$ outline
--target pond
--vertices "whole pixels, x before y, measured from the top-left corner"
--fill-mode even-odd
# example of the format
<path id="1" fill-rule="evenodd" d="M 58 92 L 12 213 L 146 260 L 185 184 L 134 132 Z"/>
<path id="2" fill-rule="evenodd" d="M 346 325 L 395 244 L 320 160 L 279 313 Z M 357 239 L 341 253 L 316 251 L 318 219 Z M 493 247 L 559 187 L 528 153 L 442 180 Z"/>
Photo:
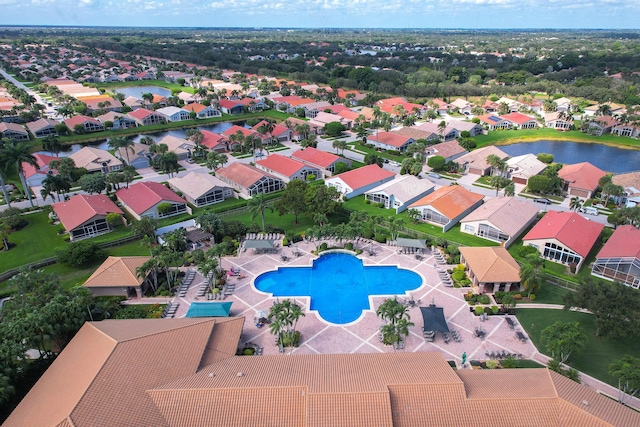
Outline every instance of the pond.
<path id="1" fill-rule="evenodd" d="M 143 93 L 150 93 L 159 95 L 167 97 L 171 96 L 171 90 L 164 88 L 156 86 L 142 86 L 138 87 L 126 87 L 113 89 L 117 92 L 121 93 L 125 95 L 125 97 L 132 96 L 141 99 Z"/>
<path id="2" fill-rule="evenodd" d="M 530 153 L 534 154 L 545 153 L 549 153 L 554 155 L 554 160 L 559 163 L 570 164 L 584 162 L 588 162 L 607 172 L 620 173 L 635 171 L 640 170 L 640 151 L 620 148 L 600 144 L 582 143 L 567 141 L 557 141 L 539 140 L 541 141 L 525 142 L 501 146 L 499 148 L 511 156 L 516 156 Z"/>
<path id="3" fill-rule="evenodd" d="M 187 129 L 175 129 L 166 131 L 142 135 L 136 135 L 131 138 L 135 142 L 139 142 L 141 138 L 147 136 L 153 138 L 157 143 L 164 137 L 169 135 L 182 138 L 186 138 L 186 133 Z M 90 146 L 105 150 L 109 150 L 108 143 L 108 139 L 105 140 L 83 144 L 75 144 L 64 146 L 63 154 L 68 155 L 76 152 L 85 146 Z M 198 126 L 199 129 L 217 133 L 221 133 L 228 129 L 235 124 L 242 126 L 245 124 L 241 122 L 232 123 L 230 122 L 223 122 L 210 125 Z M 49 154 L 48 152 L 42 151 L 42 153 Z"/>

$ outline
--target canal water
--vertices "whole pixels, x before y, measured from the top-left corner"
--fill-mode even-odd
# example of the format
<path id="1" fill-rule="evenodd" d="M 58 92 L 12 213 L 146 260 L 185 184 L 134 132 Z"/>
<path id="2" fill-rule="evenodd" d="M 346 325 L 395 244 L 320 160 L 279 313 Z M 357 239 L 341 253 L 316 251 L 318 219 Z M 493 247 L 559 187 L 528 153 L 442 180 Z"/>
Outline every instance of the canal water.
<path id="1" fill-rule="evenodd" d="M 607 172 L 620 173 L 635 171 L 640 170 L 640 150 L 633 150 L 614 147 L 600 144 L 588 143 L 582 143 L 566 141 L 557 141 L 539 140 L 541 141 L 525 142 L 501 146 L 499 148 L 503 151 L 511 156 L 517 156 L 530 153 L 534 154 L 545 153 L 549 153 L 554 155 L 554 161 L 565 164 L 571 164 L 583 162 L 588 162 Z"/>

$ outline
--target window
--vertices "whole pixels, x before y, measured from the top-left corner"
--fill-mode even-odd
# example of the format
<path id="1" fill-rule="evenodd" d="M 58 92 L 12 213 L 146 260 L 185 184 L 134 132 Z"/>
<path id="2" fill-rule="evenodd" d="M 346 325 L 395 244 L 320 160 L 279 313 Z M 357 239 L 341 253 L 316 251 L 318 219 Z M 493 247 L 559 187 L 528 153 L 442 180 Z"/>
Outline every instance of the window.
<path id="1" fill-rule="evenodd" d="M 465 224 L 464 227 L 464 231 L 466 232 L 473 233 L 475 231 L 475 227 L 469 224 Z"/>

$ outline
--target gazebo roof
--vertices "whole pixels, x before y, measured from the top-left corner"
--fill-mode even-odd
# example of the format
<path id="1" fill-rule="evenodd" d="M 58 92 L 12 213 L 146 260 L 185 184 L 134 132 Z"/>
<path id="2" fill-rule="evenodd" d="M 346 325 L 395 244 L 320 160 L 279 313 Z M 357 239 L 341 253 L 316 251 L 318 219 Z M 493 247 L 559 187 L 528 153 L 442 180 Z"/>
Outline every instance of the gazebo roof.
<path id="1" fill-rule="evenodd" d="M 397 238 L 396 241 L 396 245 L 402 247 L 408 247 L 415 248 L 426 249 L 425 240 L 414 239 L 404 238 Z"/>
<path id="2" fill-rule="evenodd" d="M 274 243 L 273 240 L 245 240 L 244 244 L 247 249 L 255 248 L 253 249 L 269 249 L 274 247 Z"/>
<path id="3" fill-rule="evenodd" d="M 187 318 L 198 317 L 228 317 L 229 315 L 232 304 L 232 302 L 193 302 L 190 307 L 185 317 Z"/>

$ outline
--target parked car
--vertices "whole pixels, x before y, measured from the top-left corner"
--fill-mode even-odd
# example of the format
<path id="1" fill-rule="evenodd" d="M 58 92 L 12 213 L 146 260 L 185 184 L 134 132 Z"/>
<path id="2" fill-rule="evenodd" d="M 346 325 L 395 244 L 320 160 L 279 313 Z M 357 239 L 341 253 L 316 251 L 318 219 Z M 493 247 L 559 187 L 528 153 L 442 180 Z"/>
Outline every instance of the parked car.
<path id="1" fill-rule="evenodd" d="M 584 213 L 589 215 L 593 215 L 595 216 L 599 215 L 599 210 L 595 207 L 591 206 L 587 206 L 587 207 L 580 208 L 579 212 Z"/>
<path id="2" fill-rule="evenodd" d="M 553 203 L 548 199 L 546 198 L 537 198 L 533 200 L 535 201 L 535 202 L 549 205 Z"/>
<path id="3" fill-rule="evenodd" d="M 429 172 L 431 173 L 428 173 L 428 176 L 432 178 L 439 179 L 441 178 L 441 175 L 437 173 L 433 172 Z"/>
<path id="4" fill-rule="evenodd" d="M 391 161 L 390 160 L 389 165 L 395 167 L 400 167 L 401 165 L 401 164 L 395 161 Z"/>

